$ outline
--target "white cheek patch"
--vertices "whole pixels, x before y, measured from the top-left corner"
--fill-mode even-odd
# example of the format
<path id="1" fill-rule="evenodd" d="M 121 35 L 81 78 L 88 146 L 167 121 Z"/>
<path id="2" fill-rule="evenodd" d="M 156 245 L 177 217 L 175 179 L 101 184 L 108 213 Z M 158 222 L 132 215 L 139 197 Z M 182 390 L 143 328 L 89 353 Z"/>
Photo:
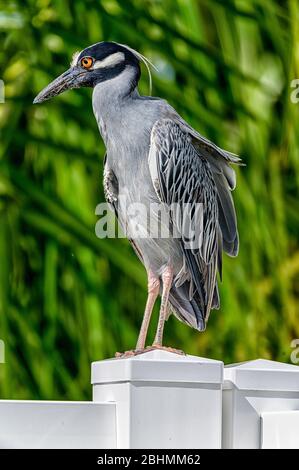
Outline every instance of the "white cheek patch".
<path id="1" fill-rule="evenodd" d="M 72 67 L 76 66 L 77 64 L 78 58 L 80 54 L 80 51 L 78 51 L 74 53 L 72 57 L 72 59 L 70 65 Z"/>
<path id="2" fill-rule="evenodd" d="M 100 61 L 99 60 L 95 62 L 93 68 L 95 69 L 107 67 L 110 67 L 118 64 L 125 60 L 125 56 L 123 52 L 117 52 L 108 56 L 104 59 Z"/>

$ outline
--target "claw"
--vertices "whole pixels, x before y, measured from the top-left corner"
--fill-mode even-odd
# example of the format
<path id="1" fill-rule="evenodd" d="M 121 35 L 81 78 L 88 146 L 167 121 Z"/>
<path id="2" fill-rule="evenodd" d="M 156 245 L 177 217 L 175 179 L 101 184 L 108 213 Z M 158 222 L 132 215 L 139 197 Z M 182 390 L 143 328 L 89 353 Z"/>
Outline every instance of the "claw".
<path id="1" fill-rule="evenodd" d="M 144 349 L 136 349 L 134 350 L 129 350 L 122 353 L 118 352 L 115 353 L 115 358 L 126 358 L 133 357 L 135 356 L 143 353 L 147 351 Z"/>
<path id="2" fill-rule="evenodd" d="M 151 351 L 156 350 L 162 350 L 173 353 L 181 355 L 187 355 L 184 351 L 177 349 L 160 345 L 154 343 L 154 344 L 143 349 L 141 349 L 129 350 L 122 353 L 118 352 L 115 353 L 115 358 L 121 358 L 123 359 L 131 357 Z"/>
<path id="3" fill-rule="evenodd" d="M 145 351 L 157 350 L 162 350 L 173 353 L 181 355 L 186 355 L 186 353 L 184 351 L 170 347 L 163 346 L 155 343 L 151 346 L 147 346 L 149 347 L 145 348 Z"/>

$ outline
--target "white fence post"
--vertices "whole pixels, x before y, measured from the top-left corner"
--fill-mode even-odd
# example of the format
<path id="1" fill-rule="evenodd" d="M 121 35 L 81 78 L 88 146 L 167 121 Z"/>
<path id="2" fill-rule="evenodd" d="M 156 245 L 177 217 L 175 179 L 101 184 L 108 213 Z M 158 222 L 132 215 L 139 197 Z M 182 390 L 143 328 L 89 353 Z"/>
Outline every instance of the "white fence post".
<path id="1" fill-rule="evenodd" d="M 299 366 L 259 359 L 253 361 L 227 366 L 224 369 L 223 405 L 223 448 L 299 448 Z"/>
<path id="2" fill-rule="evenodd" d="M 35 449 L 40 448 L 69 448 L 73 449 L 80 448 L 92 448 L 96 449 L 116 447 L 116 414 L 115 405 L 106 403 L 46 401 L 8 400 L 0 400 L 0 449 L 23 448 Z"/>
<path id="3" fill-rule="evenodd" d="M 206 448 L 299 448 L 299 367 L 266 360 L 257 360 L 223 367 L 223 362 L 192 356 L 180 355 L 161 350 L 156 350 L 125 359 L 110 359 L 93 363 L 92 368 L 93 402 L 24 401 L 0 400 L 0 448 L 137 448 L 167 448 L 171 449 Z"/>
<path id="4" fill-rule="evenodd" d="M 116 402 L 117 448 L 221 448 L 222 385 L 223 375 L 223 362 L 191 356 L 180 355 L 161 350 L 156 350 L 125 359 L 112 359 L 92 363 L 93 401 Z"/>

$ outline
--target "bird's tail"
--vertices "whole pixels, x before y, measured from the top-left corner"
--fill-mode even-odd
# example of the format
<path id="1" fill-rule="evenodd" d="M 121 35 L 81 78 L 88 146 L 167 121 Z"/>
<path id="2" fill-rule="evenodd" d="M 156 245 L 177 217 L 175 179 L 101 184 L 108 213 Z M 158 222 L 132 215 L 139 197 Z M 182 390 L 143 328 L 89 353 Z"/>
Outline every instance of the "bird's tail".
<path id="1" fill-rule="evenodd" d="M 204 331 L 206 327 L 206 320 L 201 308 L 201 300 L 196 290 L 191 300 L 189 297 L 190 290 L 189 281 L 187 281 L 182 285 L 177 288 L 174 284 L 170 291 L 169 297 L 169 301 L 171 308 L 172 312 L 179 320 L 200 331 Z M 220 306 L 218 287 L 216 282 L 211 308 L 218 309 Z"/>

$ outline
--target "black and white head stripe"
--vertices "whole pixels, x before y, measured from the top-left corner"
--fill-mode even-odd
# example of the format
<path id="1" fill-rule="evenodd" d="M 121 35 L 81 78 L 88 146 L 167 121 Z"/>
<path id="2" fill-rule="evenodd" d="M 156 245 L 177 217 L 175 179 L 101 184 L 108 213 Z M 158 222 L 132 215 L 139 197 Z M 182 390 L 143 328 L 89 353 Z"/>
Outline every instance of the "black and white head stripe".
<path id="1" fill-rule="evenodd" d="M 93 63 L 89 70 L 105 69 L 129 65 L 135 66 L 138 70 L 140 61 L 144 63 L 148 71 L 150 86 L 150 91 L 152 87 L 152 80 L 150 66 L 156 69 L 156 67 L 144 56 L 135 50 L 126 45 L 120 44 L 113 42 L 100 42 L 86 48 L 80 52 L 75 53 L 72 59 L 71 66 L 80 65 L 81 58 L 90 57 L 93 59 Z"/>
<path id="2" fill-rule="evenodd" d="M 93 65 L 94 70 L 95 69 L 108 67 L 112 67 L 124 61 L 125 61 L 125 56 L 123 52 L 115 52 L 101 60 L 96 60 Z"/>
<path id="3" fill-rule="evenodd" d="M 119 51 L 120 52 L 116 52 L 112 53 L 101 59 L 94 59 L 93 66 L 89 69 L 92 70 L 100 68 L 112 67 L 117 65 L 125 61 L 125 55 L 124 53 Z M 87 57 L 87 53 L 84 53 L 82 57 L 82 52 L 78 52 L 73 55 L 71 66 L 81 65 L 80 64 L 80 62 L 83 57 Z"/>

